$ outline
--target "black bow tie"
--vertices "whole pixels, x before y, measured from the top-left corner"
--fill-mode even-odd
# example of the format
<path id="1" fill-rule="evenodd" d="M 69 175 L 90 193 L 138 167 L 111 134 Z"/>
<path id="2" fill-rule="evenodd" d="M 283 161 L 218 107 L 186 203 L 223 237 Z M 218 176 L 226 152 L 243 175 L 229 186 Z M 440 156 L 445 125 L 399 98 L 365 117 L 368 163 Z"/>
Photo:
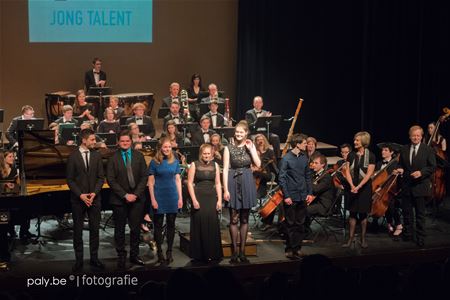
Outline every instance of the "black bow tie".
<path id="1" fill-rule="evenodd" d="M 136 120 L 143 120 L 143 118 L 141 117 L 137 117 Z"/>
<path id="2" fill-rule="evenodd" d="M 384 161 L 382 162 L 383 166 L 384 164 L 388 164 L 390 162 L 388 161 Z"/>
<path id="3" fill-rule="evenodd" d="M 172 116 L 173 119 L 179 119 L 179 116 Z"/>
<path id="4" fill-rule="evenodd" d="M 100 72 L 92 72 L 95 74 L 100 74 Z"/>

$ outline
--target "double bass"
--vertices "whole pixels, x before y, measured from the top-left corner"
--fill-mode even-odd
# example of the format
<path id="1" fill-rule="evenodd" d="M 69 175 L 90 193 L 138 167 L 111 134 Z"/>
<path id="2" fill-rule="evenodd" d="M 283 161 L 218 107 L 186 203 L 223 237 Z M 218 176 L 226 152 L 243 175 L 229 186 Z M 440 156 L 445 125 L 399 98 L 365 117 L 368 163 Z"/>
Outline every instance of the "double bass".
<path id="1" fill-rule="evenodd" d="M 439 130 L 441 123 L 446 121 L 450 115 L 450 109 L 446 107 L 443 109 L 444 115 L 440 116 L 436 122 L 435 127 L 427 142 L 427 145 L 433 148 L 436 152 L 436 159 L 438 163 L 435 171 L 432 178 L 432 196 L 430 200 L 440 203 L 444 198 L 446 194 L 445 179 L 445 174 L 444 167 L 447 163 L 447 158 L 445 153 L 439 145 L 435 143 Z"/>
<path id="2" fill-rule="evenodd" d="M 269 192 L 266 198 L 268 198 L 262 206 L 262 207 L 259 211 L 260 216 L 264 219 L 268 217 L 276 208 L 283 200 L 283 194 L 280 186 L 277 186 L 276 188 Z M 295 113 L 294 117 L 292 121 L 285 145 L 282 152 L 282 157 L 287 153 L 290 141 L 292 137 L 297 119 L 298 115 L 300 111 L 304 100 L 300 98 Z"/>

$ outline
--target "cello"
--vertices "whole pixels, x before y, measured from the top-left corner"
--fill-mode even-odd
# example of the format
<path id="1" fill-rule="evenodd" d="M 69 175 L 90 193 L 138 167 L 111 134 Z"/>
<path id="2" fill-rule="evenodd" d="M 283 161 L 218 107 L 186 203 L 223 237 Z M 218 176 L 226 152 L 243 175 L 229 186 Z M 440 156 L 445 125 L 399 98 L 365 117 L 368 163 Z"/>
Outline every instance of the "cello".
<path id="1" fill-rule="evenodd" d="M 447 158 L 442 148 L 435 141 L 438 136 L 439 128 L 442 122 L 446 121 L 450 115 L 450 109 L 446 107 L 443 109 L 444 115 L 440 116 L 436 122 L 435 127 L 428 141 L 427 140 L 427 145 L 432 147 L 436 152 L 436 158 L 438 163 L 435 171 L 432 177 L 432 197 L 429 199 L 439 204 L 444 198 L 446 194 L 445 179 L 445 174 L 444 167 L 447 163 Z"/>
<path id="2" fill-rule="evenodd" d="M 278 186 L 267 194 L 267 199 L 259 211 L 260 216 L 264 219 L 268 217 L 284 199 L 282 191 L 280 186 Z M 288 150 L 289 144 L 293 134 L 298 115 L 300 111 L 304 100 L 300 98 L 296 109 L 295 114 L 290 127 L 286 142 L 282 152 L 282 157 L 286 154 Z"/>

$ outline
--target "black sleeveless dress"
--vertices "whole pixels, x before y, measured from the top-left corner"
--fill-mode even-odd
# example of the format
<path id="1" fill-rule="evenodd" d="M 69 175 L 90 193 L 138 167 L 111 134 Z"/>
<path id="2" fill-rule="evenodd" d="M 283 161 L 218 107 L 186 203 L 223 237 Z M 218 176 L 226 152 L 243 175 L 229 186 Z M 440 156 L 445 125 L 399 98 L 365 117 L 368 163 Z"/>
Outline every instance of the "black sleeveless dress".
<path id="1" fill-rule="evenodd" d="M 197 200 L 201 208 L 197 210 L 192 208 L 191 212 L 190 235 L 190 257 L 199 261 L 220 260 L 223 256 L 221 241 L 220 225 L 218 217 L 218 213 L 216 209 L 217 197 L 215 186 L 216 164 L 212 161 L 206 164 L 200 161 L 194 161 L 195 166 L 194 189 Z"/>

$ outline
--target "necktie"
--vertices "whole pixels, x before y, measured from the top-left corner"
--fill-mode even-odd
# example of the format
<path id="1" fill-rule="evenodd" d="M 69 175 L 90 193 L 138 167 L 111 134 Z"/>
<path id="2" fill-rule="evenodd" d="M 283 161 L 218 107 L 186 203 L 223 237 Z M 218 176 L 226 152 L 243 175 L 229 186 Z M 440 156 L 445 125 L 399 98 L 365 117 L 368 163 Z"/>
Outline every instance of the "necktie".
<path id="1" fill-rule="evenodd" d="M 135 188 L 135 184 L 134 177 L 131 165 L 131 161 L 128 156 L 128 152 L 124 152 L 127 174 L 128 179 L 130 188 L 133 189 Z"/>
<path id="2" fill-rule="evenodd" d="M 417 145 L 413 145 L 413 150 L 411 160 L 411 166 L 414 162 L 417 154 Z"/>
<path id="3" fill-rule="evenodd" d="M 85 159 L 85 161 L 86 171 L 89 172 L 89 159 L 88 155 L 89 151 L 84 151 Z"/>

